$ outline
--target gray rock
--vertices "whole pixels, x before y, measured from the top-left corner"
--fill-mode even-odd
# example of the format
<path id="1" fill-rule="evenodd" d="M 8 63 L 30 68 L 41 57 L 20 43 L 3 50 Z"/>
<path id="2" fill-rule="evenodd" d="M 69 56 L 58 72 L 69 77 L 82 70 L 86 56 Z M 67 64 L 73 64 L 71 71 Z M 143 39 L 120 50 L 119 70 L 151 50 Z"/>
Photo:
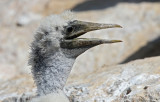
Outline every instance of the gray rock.
<path id="1" fill-rule="evenodd" d="M 121 25 L 124 27 L 121 29 L 111 29 L 93 32 L 92 36 L 88 34 L 82 37 L 96 37 L 110 39 L 119 39 L 124 41 L 118 44 L 106 45 L 102 45 L 89 50 L 79 57 L 76 62 L 73 69 L 65 89 L 64 90 L 66 94 L 72 101 L 91 102 L 116 102 L 120 100 L 123 102 L 126 101 L 133 101 L 144 102 L 159 101 L 159 74 L 159 70 L 160 66 L 159 62 L 160 58 L 156 57 L 147 59 L 143 59 L 145 57 L 158 56 L 160 51 L 159 49 L 160 27 L 160 2 L 153 3 L 149 2 L 142 2 L 140 3 L 120 3 L 114 6 L 105 9 L 80 12 L 76 12 L 77 18 L 84 20 L 88 20 L 97 22 L 110 23 L 116 23 Z M 60 1 L 58 0 L 53 1 L 49 0 L 36 0 L 32 2 L 24 0 L 17 1 L 5 0 L 0 2 L 0 44 L 1 42 L 0 51 L 0 100 L 11 102 L 19 101 L 23 100 L 23 101 L 27 100 L 35 95 L 36 89 L 30 74 L 30 70 L 27 64 L 28 59 L 29 45 L 33 37 L 33 33 L 37 27 L 41 17 L 54 13 L 59 13 L 66 9 L 74 7 L 78 3 L 83 1 L 77 1 L 69 0 L 69 4 L 66 3 L 65 0 Z M 133 60 L 140 59 L 138 58 L 143 58 L 139 60 L 126 64 L 118 65 L 115 64 L 124 63 Z M 142 52 L 138 52 L 141 48 L 147 46 Z M 17 27 L 17 22 L 21 25 L 26 25 L 21 27 Z M 57 9 L 57 7 L 65 7 L 62 9 Z M 149 44 L 153 41 L 156 41 L 156 45 L 155 43 Z M 19 20 L 22 18 L 27 18 L 25 19 Z M 26 6 L 23 8 L 24 4 Z"/>
<path id="2" fill-rule="evenodd" d="M 74 82 L 72 83 L 68 83 L 65 88 L 64 91 L 71 101 L 72 102 L 123 102 L 127 101 L 132 102 L 132 101 L 143 102 L 147 102 L 160 101 L 159 95 L 160 87 L 160 72 L 159 74 L 160 62 L 159 64 L 160 57 L 154 57 L 152 58 L 145 59 L 141 60 L 138 60 L 125 64 L 113 66 L 107 67 L 109 66 L 105 66 L 100 69 L 102 70 L 98 70 L 92 73 L 87 76 L 84 76 L 80 78 L 76 77 L 75 79 L 69 79 L 68 82 Z M 17 102 L 13 100 L 19 100 L 18 102 L 27 102 L 26 100 L 31 98 L 34 97 L 35 93 L 35 87 L 33 87 L 33 80 L 27 80 L 31 78 L 32 77 L 25 76 L 21 76 L 21 78 L 14 79 L 13 78 L 11 82 L 0 83 L 1 92 L 0 97 L 1 101 L 6 100 L 3 102 Z M 7 88 L 3 89 L 4 85 L 4 84 L 8 86 Z M 17 84 L 13 86 L 13 83 L 17 83 Z M 22 94 L 25 93 L 27 94 Z"/>
<path id="3" fill-rule="evenodd" d="M 78 58 L 73 68 L 71 76 L 86 75 L 100 69 L 102 66 L 109 65 L 114 65 L 120 63 L 124 63 L 129 61 L 147 57 L 155 56 L 159 55 L 159 44 L 153 44 L 154 46 L 148 47 L 149 42 L 158 39 L 159 43 L 160 21 L 159 17 L 160 9 L 160 3 L 156 2 L 157 3 L 143 2 L 141 3 L 120 3 L 112 7 L 100 10 L 96 10 L 81 12 L 76 12 L 77 18 L 84 20 L 88 20 L 96 22 L 111 23 L 116 23 L 121 25 L 124 27 L 121 29 L 112 29 L 90 32 L 95 34 L 88 34 L 81 37 L 96 37 L 108 39 L 119 39 L 124 41 L 121 43 L 109 45 L 101 45 L 90 50 L 86 52 Z M 4 65 L 10 65 L 14 67 L 19 70 L 16 72 L 23 73 L 30 72 L 29 68 L 27 65 L 28 56 L 29 48 L 30 43 L 33 37 L 33 33 L 37 27 L 40 21 L 39 19 L 45 15 L 49 15 L 55 12 L 59 13 L 66 9 L 58 10 L 56 8 L 64 5 L 64 8 L 71 8 L 80 2 L 84 0 L 71 3 L 73 1 L 69 0 L 68 7 L 64 0 L 60 1 L 58 0 L 53 2 L 49 0 L 44 1 L 40 1 L 36 0 L 33 2 L 23 0 L 18 2 L 10 1 L 2 1 L 1 5 L 0 14 L 1 14 L 0 18 L 2 25 L 0 35 L 0 40 L 2 44 L 0 47 L 0 64 Z M 145 46 L 146 46 L 143 52 L 136 52 L 141 48 Z M 22 27 L 17 27 L 16 24 L 21 25 L 26 25 Z M 153 53 L 149 56 L 148 56 L 151 51 Z M 25 3 L 25 9 L 23 7 Z M 131 56 L 135 54 L 137 56 Z M 86 60 L 90 62 L 86 63 Z M 77 74 L 77 70 L 79 73 L 81 74 Z M 156 50 L 158 50 L 154 53 L 153 52 Z M 145 51 L 148 53 L 143 53 Z M 53 10 L 54 12 L 50 12 Z"/>
<path id="4" fill-rule="evenodd" d="M 159 16 L 160 10 L 160 3 L 142 3 L 136 4 L 120 3 L 113 7 L 107 9 L 96 11 L 94 11 L 78 12 L 78 17 L 79 15 L 82 19 L 95 20 L 96 22 L 111 23 L 116 23 L 122 25 L 123 29 L 114 29 L 102 30 L 94 32 L 89 32 L 93 34 L 89 34 L 82 37 L 96 37 L 108 39 L 119 39 L 123 41 L 124 42 L 110 45 L 101 45 L 92 49 L 91 49 L 79 57 L 72 72 L 76 75 L 77 69 L 79 73 L 83 74 L 87 74 L 96 70 L 101 70 L 100 68 L 105 65 L 114 65 L 120 63 L 125 63 L 129 61 L 143 58 L 147 57 L 156 56 L 160 55 L 160 51 L 159 49 L 160 45 L 158 44 L 160 40 L 160 14 Z M 137 52 L 140 48 L 145 47 L 142 52 Z M 155 43 L 150 44 L 151 41 Z M 86 63 L 86 60 L 90 62 Z M 134 55 L 136 56 L 131 56 Z M 84 69 L 85 66 L 85 71 Z"/>

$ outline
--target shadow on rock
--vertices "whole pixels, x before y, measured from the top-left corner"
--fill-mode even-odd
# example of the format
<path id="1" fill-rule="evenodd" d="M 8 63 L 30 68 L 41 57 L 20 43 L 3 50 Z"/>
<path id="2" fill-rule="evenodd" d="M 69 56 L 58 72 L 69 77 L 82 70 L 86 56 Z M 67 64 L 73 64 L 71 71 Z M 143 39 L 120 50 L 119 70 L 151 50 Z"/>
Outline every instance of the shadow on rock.
<path id="1" fill-rule="evenodd" d="M 78 12 L 83 11 L 95 10 L 99 10 L 103 9 L 117 5 L 117 4 L 123 2 L 130 3 L 134 3 L 149 2 L 156 2 L 160 1 L 160 0 L 87 0 L 79 4 L 72 8 L 72 11 Z"/>
<path id="2" fill-rule="evenodd" d="M 122 64 L 132 61 L 132 60 L 141 59 L 148 57 L 160 56 L 160 37 L 156 39 L 150 42 L 149 42 L 144 46 L 137 51 L 133 54 L 127 58 L 127 59 L 120 63 Z"/>

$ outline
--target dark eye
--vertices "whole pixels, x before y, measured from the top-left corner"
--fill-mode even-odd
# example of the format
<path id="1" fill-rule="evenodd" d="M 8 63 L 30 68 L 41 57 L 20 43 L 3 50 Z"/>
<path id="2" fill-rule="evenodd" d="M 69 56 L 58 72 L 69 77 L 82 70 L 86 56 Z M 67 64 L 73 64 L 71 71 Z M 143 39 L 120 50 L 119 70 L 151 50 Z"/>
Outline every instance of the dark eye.
<path id="1" fill-rule="evenodd" d="M 68 27 L 67 30 L 68 33 L 71 33 L 73 31 L 73 27 Z"/>

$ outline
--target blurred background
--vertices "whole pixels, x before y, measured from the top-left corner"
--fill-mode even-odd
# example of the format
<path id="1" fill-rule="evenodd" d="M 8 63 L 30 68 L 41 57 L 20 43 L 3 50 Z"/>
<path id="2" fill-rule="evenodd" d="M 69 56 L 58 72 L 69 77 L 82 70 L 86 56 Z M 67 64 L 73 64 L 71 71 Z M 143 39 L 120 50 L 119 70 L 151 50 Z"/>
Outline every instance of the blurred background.
<path id="1" fill-rule="evenodd" d="M 0 81 L 5 81 L 14 79 L 18 76 L 22 77 L 24 75 L 31 76 L 30 67 L 28 64 L 29 48 L 31 42 L 33 38 L 33 35 L 41 20 L 47 16 L 53 14 L 58 14 L 63 12 L 68 9 L 74 12 L 76 16 L 76 19 L 101 23 L 115 23 L 120 25 L 124 28 L 120 29 L 110 29 L 98 31 L 90 32 L 82 37 L 93 37 L 109 39 L 116 39 L 123 40 L 123 42 L 109 45 L 101 45 L 91 49 L 84 53 L 83 55 L 79 56 L 75 64 L 70 77 L 79 77 L 95 71 L 96 70 L 101 70 L 102 67 L 106 66 L 110 66 L 118 64 L 126 63 L 133 60 L 147 58 L 145 57 L 160 56 L 160 0 L 0 0 Z"/>

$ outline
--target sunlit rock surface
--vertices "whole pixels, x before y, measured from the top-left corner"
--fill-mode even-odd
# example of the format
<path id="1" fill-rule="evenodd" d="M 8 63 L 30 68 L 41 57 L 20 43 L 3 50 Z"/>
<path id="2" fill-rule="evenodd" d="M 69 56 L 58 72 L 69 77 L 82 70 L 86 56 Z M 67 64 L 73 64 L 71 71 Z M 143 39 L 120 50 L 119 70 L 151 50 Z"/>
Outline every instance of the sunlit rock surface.
<path id="1" fill-rule="evenodd" d="M 95 70 L 99 70 L 103 65 L 114 65 L 118 63 L 129 62 L 127 61 L 135 60 L 139 58 L 143 58 L 151 56 L 155 56 L 160 55 L 159 50 L 160 44 L 156 46 L 154 45 L 157 45 L 153 43 L 152 45 L 148 46 L 151 41 L 159 40 L 158 41 L 159 44 L 160 42 L 160 14 L 159 16 L 160 10 L 160 3 L 142 3 L 136 4 L 120 3 L 113 7 L 107 9 L 96 11 L 96 13 L 93 11 L 89 11 L 81 13 L 82 14 L 87 14 L 86 18 L 90 17 L 92 18 L 96 18 L 96 22 L 107 23 L 115 23 L 119 24 L 124 28 L 120 29 L 112 29 L 102 30 L 94 32 L 91 32 L 84 36 L 82 37 L 95 37 L 109 39 L 119 39 L 123 41 L 122 43 L 118 43 L 109 45 L 102 45 L 95 48 L 91 49 L 77 59 L 77 62 L 73 71 L 75 74 L 78 69 L 82 74 L 86 73 L 91 72 Z M 137 52 L 140 48 L 145 47 L 147 48 L 142 50 L 144 51 L 138 52 Z M 155 49 L 147 52 L 149 53 L 144 52 L 151 49 Z M 158 51 L 157 54 L 153 55 L 156 50 Z M 83 59 L 87 59 L 88 63 L 87 61 Z M 85 66 L 85 70 L 83 69 Z M 135 56 L 130 56 L 133 55 Z"/>
<path id="2" fill-rule="evenodd" d="M 160 54 L 158 49 L 160 45 L 153 46 L 156 44 L 149 46 L 147 45 L 152 41 L 158 40 L 159 44 L 160 28 L 160 7 L 159 9 L 160 3 L 158 2 L 139 2 L 135 3 L 125 2 L 117 2 L 113 7 L 112 5 L 104 7 L 103 9 L 97 9 L 89 10 L 75 11 L 75 15 L 77 15 L 77 19 L 88 21 L 104 23 L 116 23 L 121 25 L 124 27 L 121 29 L 110 29 L 91 32 L 81 37 L 95 37 L 109 39 L 116 39 L 123 40 L 123 42 L 109 45 L 101 45 L 89 50 L 84 54 L 80 56 L 74 66 L 72 73 L 72 75 L 85 75 L 91 73 L 105 65 L 114 65 L 120 63 L 126 62 L 140 58 L 148 57 L 152 56 L 156 56 Z M 32 41 L 33 35 L 42 18 L 48 15 L 55 13 L 60 13 L 67 9 L 74 9 L 79 4 L 87 2 L 82 0 L 71 2 L 74 0 L 68 0 L 67 3 L 70 5 L 66 6 L 66 2 L 57 0 L 53 1 L 48 0 L 44 1 L 40 0 L 36 0 L 33 2 L 23 0 L 15 1 L 5 0 L 0 3 L 2 9 L 0 9 L 0 30 L 1 28 L 0 35 L 0 44 L 1 42 L 0 51 L 0 58 L 1 56 L 0 63 L 4 66 L 16 67 L 18 73 L 27 73 L 31 71 L 27 65 L 29 50 L 30 42 Z M 99 1 L 93 0 L 89 6 L 92 6 L 89 8 L 94 8 L 94 4 Z M 137 55 L 136 51 L 137 51 L 143 47 L 146 48 Z M 60 6 L 63 9 L 55 9 Z M 148 49 L 154 49 L 149 52 Z M 144 53 L 144 51 L 148 51 L 148 53 Z M 96 6 L 100 5 L 101 1 Z M 150 55 L 150 53 L 151 52 L 154 54 Z M 77 70 L 79 73 L 81 74 L 77 74 Z"/>
<path id="3" fill-rule="evenodd" d="M 146 2 L 142 0 L 133 0 L 134 2 L 129 2 L 129 0 L 116 0 L 108 3 L 104 0 L 101 0 L 105 2 L 99 2 L 99 0 L 75 0 L 77 1 L 69 0 L 46 0 L 36 0 L 32 1 L 26 0 L 1 0 L 0 3 L 0 70 L 0 100 L 13 100 L 10 102 L 14 102 L 17 100 L 28 100 L 35 95 L 36 89 L 32 79 L 30 69 L 28 65 L 29 46 L 33 38 L 33 34 L 42 19 L 48 15 L 55 13 L 57 14 L 62 12 L 67 9 L 72 9 L 75 13 L 78 19 L 88 21 L 103 23 L 116 23 L 122 25 L 123 29 L 110 29 L 91 32 L 82 37 L 95 37 L 109 39 L 116 39 L 123 40 L 123 42 L 115 44 L 98 46 L 87 51 L 82 55 L 78 57 L 70 76 L 65 91 L 68 96 L 73 100 L 76 101 L 76 100 L 90 102 L 101 102 L 104 100 L 107 102 L 120 100 L 125 101 L 129 100 L 148 101 L 158 101 L 160 96 L 159 93 L 159 72 L 160 67 L 159 62 L 160 58 L 158 57 L 132 62 L 128 64 L 118 65 L 117 64 L 127 62 L 138 59 L 142 59 L 146 57 L 159 56 L 160 54 L 160 2 L 153 0 L 153 1 Z M 7 98 L 11 97 L 11 99 Z"/>
<path id="4" fill-rule="evenodd" d="M 137 102 L 147 102 L 151 102 L 156 101 L 156 102 L 160 101 L 160 92 L 159 94 L 160 88 L 160 72 L 159 74 L 160 66 L 160 62 L 159 64 L 160 57 L 154 57 L 156 58 L 152 58 L 134 61 L 127 64 L 120 65 L 114 66 L 105 66 L 100 69 L 102 70 L 98 70 L 83 78 L 79 79 L 79 80 L 82 84 L 75 85 L 71 86 L 68 86 L 66 89 L 67 95 L 71 97 L 71 99 L 75 101 L 76 102 L 76 100 L 82 102 L 124 102 L 128 100 L 128 102 L 133 102 L 133 100 Z"/>
<path id="5" fill-rule="evenodd" d="M 133 102 L 133 101 L 140 102 L 156 102 L 160 101 L 160 92 L 159 94 L 160 88 L 160 65 L 159 60 L 160 62 L 160 57 L 154 57 L 152 58 L 144 59 L 135 61 L 125 64 L 113 66 L 103 66 L 101 69 L 94 72 L 86 76 L 84 76 L 80 78 L 74 77 L 76 78 L 70 78 L 64 90 L 66 94 L 72 102 L 126 102 L 124 101 Z M 14 79 L 11 81 L 5 82 L 1 82 L 0 85 L 1 90 L 0 97 L 1 101 L 6 100 L 3 102 L 17 102 L 13 100 L 18 100 L 18 102 L 29 102 L 27 101 L 33 97 L 34 97 L 35 93 L 36 90 L 32 80 L 31 81 L 31 77 L 25 76 L 21 76 L 21 77 Z"/>

